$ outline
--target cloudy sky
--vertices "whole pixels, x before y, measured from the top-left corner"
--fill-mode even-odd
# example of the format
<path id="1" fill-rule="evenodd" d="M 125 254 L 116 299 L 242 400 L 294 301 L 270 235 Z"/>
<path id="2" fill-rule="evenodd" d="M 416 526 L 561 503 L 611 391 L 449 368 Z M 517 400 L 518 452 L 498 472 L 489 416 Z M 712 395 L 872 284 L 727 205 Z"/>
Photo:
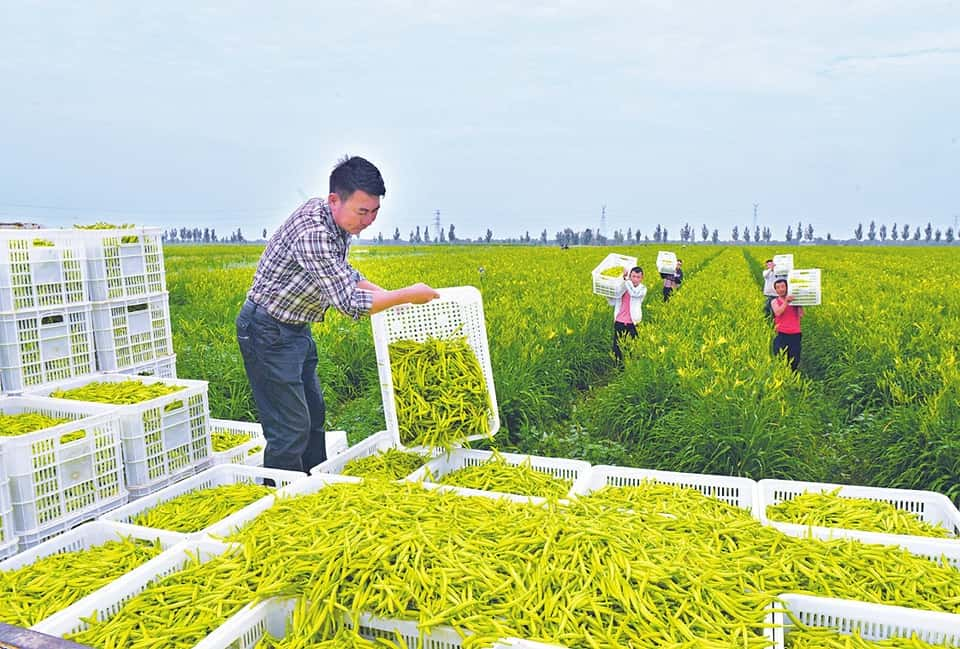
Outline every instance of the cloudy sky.
<path id="1" fill-rule="evenodd" d="M 787 224 L 813 223 L 817 234 L 847 239 L 858 222 L 932 224 L 945 230 L 960 216 L 960 4 L 953 1 L 674 2 L 663 0 L 550 2 L 356 1 L 203 2 L 172 0 L 155 3 L 4 0 L 0 10 L 0 220 L 33 220 L 52 226 L 99 221 L 241 230 L 248 239 L 275 228 L 307 195 L 326 195 L 330 166 L 344 153 L 363 155 L 381 167 L 388 187 L 381 214 L 367 234 L 403 232 L 433 223 L 436 209 L 445 228 L 453 222 L 460 237 L 476 237 L 491 228 L 497 238 L 597 227 L 605 205 L 607 232 L 630 228 L 652 233 L 659 222 L 676 232 L 684 221 L 722 231 L 752 223 L 755 202 L 759 221 L 781 239 Z"/>

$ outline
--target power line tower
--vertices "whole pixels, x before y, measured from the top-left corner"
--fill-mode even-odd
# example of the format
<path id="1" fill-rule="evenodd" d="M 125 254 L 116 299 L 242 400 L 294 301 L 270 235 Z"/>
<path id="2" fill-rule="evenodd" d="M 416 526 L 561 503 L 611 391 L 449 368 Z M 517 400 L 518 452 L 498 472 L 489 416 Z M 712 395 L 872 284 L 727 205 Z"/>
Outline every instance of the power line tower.
<path id="1" fill-rule="evenodd" d="M 606 206 L 602 205 L 601 211 L 600 230 L 600 236 L 606 237 L 606 221 L 605 214 Z"/>
<path id="2" fill-rule="evenodd" d="M 439 241 L 440 239 L 441 224 L 440 217 L 440 209 L 436 209 L 434 217 L 434 226 L 436 231 L 435 234 L 435 241 Z"/>
<path id="3" fill-rule="evenodd" d="M 754 203 L 753 206 L 753 223 L 754 229 L 757 225 L 757 215 L 759 203 Z"/>

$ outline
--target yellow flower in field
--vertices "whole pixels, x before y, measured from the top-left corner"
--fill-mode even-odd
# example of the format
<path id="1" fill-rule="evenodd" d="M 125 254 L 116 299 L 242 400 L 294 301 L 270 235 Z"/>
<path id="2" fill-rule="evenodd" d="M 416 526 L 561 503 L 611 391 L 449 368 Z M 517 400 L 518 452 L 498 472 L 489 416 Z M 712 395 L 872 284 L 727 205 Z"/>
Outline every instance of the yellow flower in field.
<path id="1" fill-rule="evenodd" d="M 554 339 L 557 335 L 556 331 L 552 330 L 548 332 L 547 337 L 546 335 L 547 340 L 551 340 Z"/>
<path id="2" fill-rule="evenodd" d="M 568 327 L 565 331 L 566 335 L 572 335 L 574 332 L 574 330 Z"/>

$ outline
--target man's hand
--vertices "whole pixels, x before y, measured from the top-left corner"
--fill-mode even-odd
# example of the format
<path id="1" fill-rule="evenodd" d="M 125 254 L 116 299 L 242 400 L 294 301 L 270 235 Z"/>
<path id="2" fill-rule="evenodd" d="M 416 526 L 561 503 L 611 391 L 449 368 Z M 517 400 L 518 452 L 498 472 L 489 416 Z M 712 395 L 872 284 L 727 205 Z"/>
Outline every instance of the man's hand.
<path id="1" fill-rule="evenodd" d="M 791 295 L 787 294 L 784 299 L 788 303 L 794 301 L 795 297 L 794 295 Z"/>
<path id="2" fill-rule="evenodd" d="M 424 283 L 417 283 L 407 287 L 405 290 L 409 292 L 409 302 L 415 304 L 423 304 L 439 297 L 439 293 L 428 285 Z"/>

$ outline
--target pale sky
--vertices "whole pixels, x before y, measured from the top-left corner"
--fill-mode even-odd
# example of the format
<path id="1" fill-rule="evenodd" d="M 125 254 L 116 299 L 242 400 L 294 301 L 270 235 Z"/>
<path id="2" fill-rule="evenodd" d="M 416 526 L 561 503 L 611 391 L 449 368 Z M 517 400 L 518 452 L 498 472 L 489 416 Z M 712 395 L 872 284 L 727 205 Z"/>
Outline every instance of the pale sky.
<path id="1" fill-rule="evenodd" d="M 272 230 L 308 195 L 326 195 L 329 170 L 344 153 L 365 156 L 381 168 L 388 188 L 380 216 L 363 237 L 433 225 L 435 209 L 460 237 L 477 237 L 491 227 L 496 238 L 600 226 L 601 206 L 606 206 L 606 231 L 631 228 L 650 233 L 662 222 L 675 236 L 684 222 L 728 230 L 753 224 L 753 204 L 758 202 L 758 223 L 782 238 L 787 224 L 812 223 L 819 236 L 850 237 L 857 221 L 951 227 L 960 216 L 960 2 L 935 1 L 670 2 L 665 0 L 553 2 L 352 1 L 200 2 L 70 2 L 3 0 L 0 11 L 0 220 L 30 220 L 53 226 L 103 221 L 162 226 L 214 227 L 220 235 L 240 227 L 248 239 Z"/>

